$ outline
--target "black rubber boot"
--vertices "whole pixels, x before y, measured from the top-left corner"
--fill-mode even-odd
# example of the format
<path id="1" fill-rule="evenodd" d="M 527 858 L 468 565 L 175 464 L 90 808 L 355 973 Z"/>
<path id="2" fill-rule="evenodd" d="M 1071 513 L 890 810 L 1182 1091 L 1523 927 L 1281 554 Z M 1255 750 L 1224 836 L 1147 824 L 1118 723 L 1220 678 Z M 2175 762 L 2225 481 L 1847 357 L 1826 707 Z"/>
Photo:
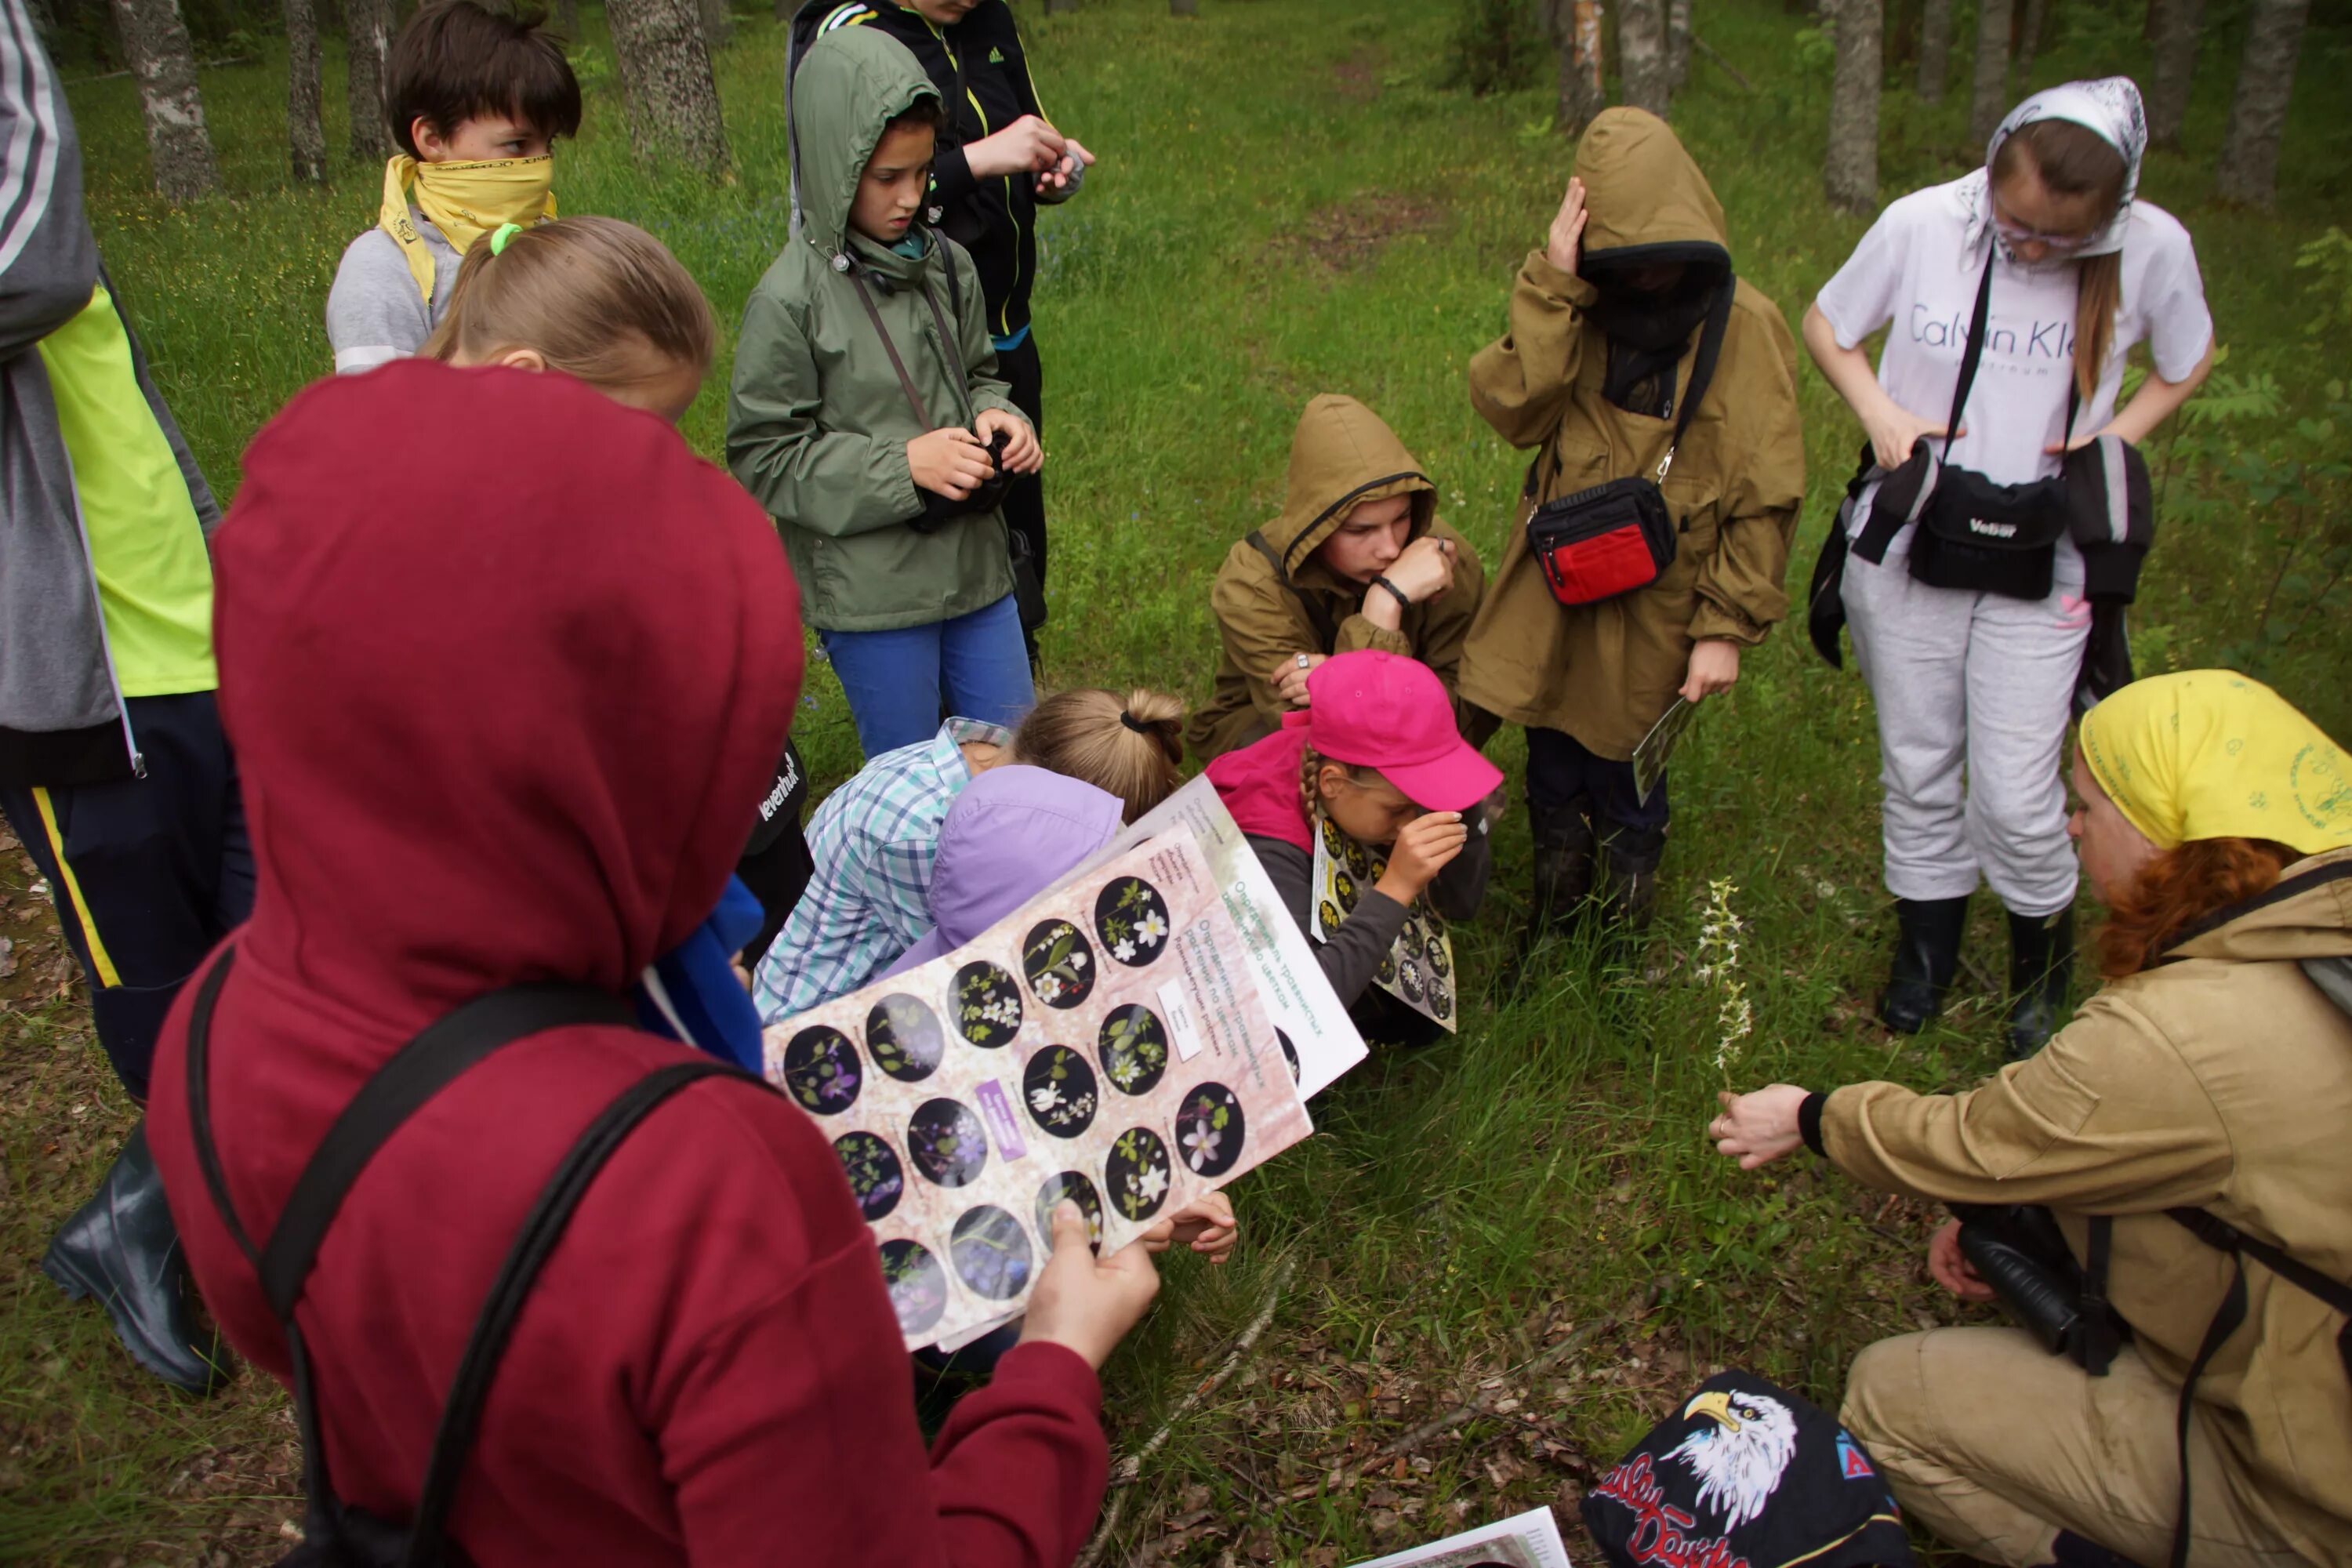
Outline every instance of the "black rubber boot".
<path id="1" fill-rule="evenodd" d="M 1916 1034 L 1942 1011 L 1947 994 L 1958 969 L 1959 951 L 1967 921 L 1969 899 L 1965 897 L 1931 900 L 1896 900 L 1898 934 L 1888 984 L 1879 1004 L 1878 1016 L 1887 1028 L 1902 1034 Z"/>
<path id="2" fill-rule="evenodd" d="M 2072 907 L 2040 920 L 2007 911 L 2011 942 L 2008 1057 L 2021 1062 L 2039 1051 L 2067 1017 L 2072 971 L 2075 953 Z"/>
<path id="3" fill-rule="evenodd" d="M 2138 1564 L 2104 1546 L 2067 1531 L 2061 1531 L 2053 1542 L 2050 1568 L 2139 1568 Z"/>
<path id="4" fill-rule="evenodd" d="M 1583 913 L 1593 887 L 1596 839 L 1583 802 L 1565 807 L 1543 807 L 1528 803 L 1533 840 L 1531 930 L 1536 933 L 1570 928 Z"/>
<path id="5" fill-rule="evenodd" d="M 1666 840 L 1664 828 L 1633 828 L 1608 824 L 1600 834 L 1604 889 L 1602 916 L 1609 923 L 1632 935 L 1646 931 L 1654 915 L 1659 872 Z"/>
<path id="6" fill-rule="evenodd" d="M 42 1269 L 74 1300 L 93 1296 L 106 1308 L 125 1347 L 139 1364 L 175 1386 L 194 1394 L 208 1394 L 226 1381 L 232 1364 L 210 1334 L 200 1337 L 185 1302 L 185 1263 L 142 1122 L 128 1140 L 98 1192 L 58 1231 L 43 1259 Z"/>

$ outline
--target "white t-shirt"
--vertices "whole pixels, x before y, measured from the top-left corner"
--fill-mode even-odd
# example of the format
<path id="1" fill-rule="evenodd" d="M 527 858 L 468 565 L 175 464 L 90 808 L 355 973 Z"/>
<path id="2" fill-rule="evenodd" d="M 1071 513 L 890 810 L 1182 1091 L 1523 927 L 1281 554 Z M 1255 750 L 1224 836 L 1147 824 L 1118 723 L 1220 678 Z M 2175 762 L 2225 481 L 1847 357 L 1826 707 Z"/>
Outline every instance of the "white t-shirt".
<path id="1" fill-rule="evenodd" d="M 1952 184 L 1914 192 L 1890 205 L 1815 301 L 1843 347 L 1853 348 L 1882 327 L 1890 327 L 1878 371 L 1881 385 L 1898 405 L 1939 426 L 1951 410 L 1984 256 L 1963 254 L 1966 210 Z M 1948 459 L 2001 484 L 2020 483 L 2057 473 L 2062 459 L 2043 450 L 2062 438 L 2072 377 L 2078 276 L 2073 264 L 2028 265 L 1999 256 L 1997 247 L 1984 352 Z M 2190 236 L 2178 220 L 2143 199 L 2133 204 L 2123 255 L 2121 300 L 2113 342 L 2094 396 L 2075 416 L 2077 436 L 2099 431 L 2112 418 L 2128 350 L 2145 340 L 2158 374 L 2168 381 L 2183 380 L 2196 368 L 2213 335 Z"/>

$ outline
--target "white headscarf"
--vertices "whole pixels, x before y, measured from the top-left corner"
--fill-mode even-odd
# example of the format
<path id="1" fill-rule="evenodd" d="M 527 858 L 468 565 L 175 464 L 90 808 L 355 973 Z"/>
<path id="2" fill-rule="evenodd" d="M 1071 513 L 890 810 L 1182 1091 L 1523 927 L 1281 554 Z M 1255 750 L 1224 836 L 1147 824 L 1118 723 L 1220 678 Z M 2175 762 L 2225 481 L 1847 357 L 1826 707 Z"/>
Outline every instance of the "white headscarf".
<path id="1" fill-rule="evenodd" d="M 2073 121 L 2091 129 L 2117 149 L 2126 163 L 2121 197 L 2109 225 L 2095 239 L 2071 253 L 2070 258 L 2116 252 L 2123 247 L 2148 137 L 2140 91 L 2129 78 L 2112 78 L 2065 83 L 2034 94 L 2015 107 L 1999 125 L 1988 143 L 1984 166 L 1950 187 L 1966 220 L 1963 257 L 1976 255 L 1989 233 L 2007 255 L 2009 251 L 1992 221 L 1989 173 L 2001 144 L 2029 122 L 2052 119 Z"/>

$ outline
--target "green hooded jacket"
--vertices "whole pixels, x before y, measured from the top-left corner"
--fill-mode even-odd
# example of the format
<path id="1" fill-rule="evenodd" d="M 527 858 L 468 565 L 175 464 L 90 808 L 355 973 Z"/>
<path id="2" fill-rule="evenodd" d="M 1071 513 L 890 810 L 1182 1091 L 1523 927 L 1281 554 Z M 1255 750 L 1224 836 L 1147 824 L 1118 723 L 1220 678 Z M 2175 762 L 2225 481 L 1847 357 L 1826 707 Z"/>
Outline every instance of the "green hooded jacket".
<path id="1" fill-rule="evenodd" d="M 1013 592 L 1006 528 L 1000 511 L 967 514 L 927 533 L 908 526 L 924 509 L 908 463 L 907 442 L 932 428 L 971 425 L 982 409 L 1018 413 L 996 369 L 977 271 L 961 247 L 917 224 L 924 255 L 913 259 L 846 227 L 854 195 L 887 121 L 937 91 L 904 46 L 871 28 L 838 28 L 808 50 L 792 85 L 791 106 L 801 205 L 797 233 L 761 278 L 746 307 L 730 396 L 727 455 L 730 469 L 777 521 L 801 589 L 803 620 L 819 630 L 875 631 L 931 624 L 982 609 Z M 856 267 L 929 418 L 919 419 L 843 260 Z M 957 342 L 942 342 L 940 321 L 949 321 Z"/>

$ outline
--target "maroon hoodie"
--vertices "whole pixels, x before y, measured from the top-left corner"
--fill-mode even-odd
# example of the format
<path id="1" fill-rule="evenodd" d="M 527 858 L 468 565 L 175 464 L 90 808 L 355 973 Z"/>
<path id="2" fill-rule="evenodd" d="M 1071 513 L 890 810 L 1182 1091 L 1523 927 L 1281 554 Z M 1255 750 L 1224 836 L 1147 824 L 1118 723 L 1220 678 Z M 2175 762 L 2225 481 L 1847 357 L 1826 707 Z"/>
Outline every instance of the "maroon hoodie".
<path id="1" fill-rule="evenodd" d="M 625 409 L 565 377 L 407 362 L 309 389 L 257 438 L 217 552 L 221 712 L 239 756 L 260 886 L 212 1025 L 212 1101 L 229 1194 L 249 1235 L 266 1236 L 327 1126 L 374 1069 L 423 1026 L 486 989 L 552 977 L 619 991 L 709 914 L 750 829 L 798 692 L 803 658 L 793 582 L 761 510 L 656 418 Z M 454 1511 L 453 1534 L 478 1564 L 1068 1564 L 1081 1548 L 1107 1479 L 1096 1379 L 1081 1358 L 1056 1345 L 1019 1348 L 958 1412 L 927 1460 L 913 1414 L 911 1379 L 870 1237 L 821 1131 L 793 1104 L 741 1082 L 704 1080 L 655 1111 L 604 1169 L 538 1282 L 499 1373 Z M 488 1286 L 543 1182 L 581 1131 L 625 1086 L 686 1047 L 613 1027 L 572 1027 L 518 1042 L 457 1079 L 384 1145 L 327 1233 L 300 1315 L 318 1381 L 330 1474 L 345 1501 L 399 1519 L 414 1505 L 446 1388 Z M 191 985 L 164 1031 L 148 1125 L 196 1280 L 236 1348 L 283 1381 L 284 1343 L 195 1167 L 186 1119 L 184 1031 Z"/>

